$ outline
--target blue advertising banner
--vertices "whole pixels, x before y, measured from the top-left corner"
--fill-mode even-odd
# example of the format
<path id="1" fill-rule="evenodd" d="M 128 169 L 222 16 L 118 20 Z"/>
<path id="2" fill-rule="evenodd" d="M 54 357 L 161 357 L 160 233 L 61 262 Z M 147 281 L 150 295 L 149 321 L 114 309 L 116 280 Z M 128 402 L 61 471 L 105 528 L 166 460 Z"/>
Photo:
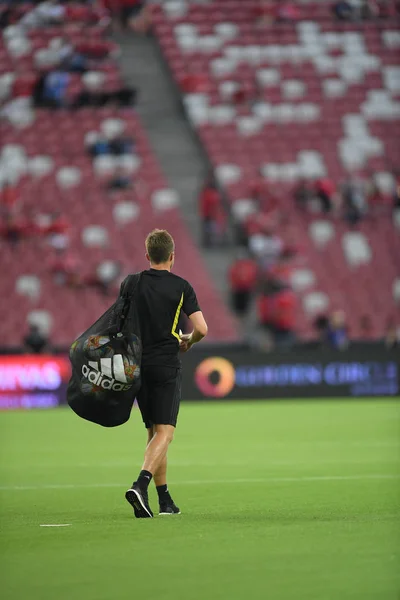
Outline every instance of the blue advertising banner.
<path id="1" fill-rule="evenodd" d="M 224 399 L 256 399 L 279 398 L 388 396 L 398 396 L 400 383 L 399 350 L 389 350 L 379 346 L 353 349 L 340 352 L 327 349 L 316 350 L 264 353 L 231 349 L 227 349 L 217 354 L 202 350 L 189 352 L 183 359 L 183 399 L 203 399 L 207 398 Z"/>

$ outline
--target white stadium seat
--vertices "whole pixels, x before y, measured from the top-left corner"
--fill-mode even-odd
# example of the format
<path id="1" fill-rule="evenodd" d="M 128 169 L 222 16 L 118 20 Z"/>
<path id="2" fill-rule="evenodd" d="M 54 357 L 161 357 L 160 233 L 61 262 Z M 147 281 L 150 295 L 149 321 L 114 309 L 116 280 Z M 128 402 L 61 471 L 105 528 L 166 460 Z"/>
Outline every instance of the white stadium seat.
<path id="1" fill-rule="evenodd" d="M 237 24 L 226 22 L 222 22 L 215 25 L 215 31 L 218 36 L 224 40 L 228 40 L 232 39 L 236 37 L 239 31 Z"/>
<path id="2" fill-rule="evenodd" d="M 112 175 L 115 169 L 116 165 L 116 157 L 109 155 L 101 155 L 94 158 L 93 165 L 95 173 L 100 176 L 107 176 Z"/>
<path id="3" fill-rule="evenodd" d="M 297 269 L 293 271 L 290 277 L 290 282 L 293 289 L 298 292 L 301 292 L 313 286 L 316 280 L 314 272 L 309 269 Z"/>
<path id="4" fill-rule="evenodd" d="M 323 313 L 328 309 L 329 305 L 329 298 L 324 292 L 311 292 L 303 297 L 303 307 L 306 313 L 310 316 L 315 316 Z"/>
<path id="5" fill-rule="evenodd" d="M 107 139 L 111 139 L 114 137 L 123 133 L 125 129 L 125 123 L 123 119 L 115 118 L 110 118 L 104 120 L 101 125 L 101 131 Z"/>
<path id="6" fill-rule="evenodd" d="M 57 183 L 60 188 L 65 189 L 71 188 L 76 186 L 80 184 L 81 178 L 81 170 L 76 167 L 71 166 L 69 167 L 63 167 L 59 169 L 57 173 L 56 178 Z"/>
<path id="7" fill-rule="evenodd" d="M 138 204 L 128 201 L 122 201 L 115 204 L 113 208 L 113 217 L 115 222 L 120 226 L 122 226 L 135 220 L 139 217 L 140 211 Z"/>
<path id="8" fill-rule="evenodd" d="M 345 257 L 350 267 L 355 267 L 370 262 L 372 255 L 371 248 L 365 235 L 359 232 L 348 232 L 343 235 L 342 241 L 342 245 Z"/>
<path id="9" fill-rule="evenodd" d="M 168 18 L 173 19 L 177 19 L 181 18 L 185 16 L 188 10 L 188 3 L 184 0 L 168 0 L 162 3 L 162 7 L 165 14 Z"/>
<path id="10" fill-rule="evenodd" d="M 232 213 L 235 221 L 239 223 L 244 221 L 252 214 L 257 213 L 257 206 L 255 201 L 251 199 L 240 199 L 235 201 L 232 205 Z"/>
<path id="11" fill-rule="evenodd" d="M 41 292 L 41 281 L 37 276 L 33 275 L 22 275 L 17 278 L 16 283 L 16 292 L 20 295 L 28 297 L 29 299 L 33 301 L 37 300 L 40 296 Z"/>
<path id="12" fill-rule="evenodd" d="M 314 243 L 317 247 L 322 248 L 333 239 L 335 232 L 334 227 L 330 221 L 322 220 L 314 221 L 309 227 L 310 236 Z"/>
<path id="13" fill-rule="evenodd" d="M 82 233 L 82 240 L 85 246 L 90 247 L 106 247 L 108 244 L 108 233 L 106 229 L 102 226 L 92 225 L 85 228 Z"/>
<path id="14" fill-rule="evenodd" d="M 50 312 L 46 310 L 41 310 L 37 309 L 29 312 L 27 316 L 27 323 L 30 325 L 35 325 L 39 328 L 40 332 L 45 335 L 49 335 L 52 329 L 53 323 L 53 318 Z"/>
<path id="15" fill-rule="evenodd" d="M 392 289 L 393 293 L 393 297 L 396 303 L 399 304 L 400 304 L 400 278 L 398 278 L 393 281 L 393 287 Z"/>
<path id="16" fill-rule="evenodd" d="M 241 169 L 237 165 L 229 164 L 225 164 L 223 165 L 219 165 L 216 169 L 216 176 L 218 180 L 221 184 L 231 184 L 237 182 L 241 177 Z"/>
<path id="17" fill-rule="evenodd" d="M 38 178 L 48 175 L 52 171 L 54 164 L 54 162 L 51 156 L 41 155 L 37 155 L 29 160 L 28 164 L 28 168 L 29 172 L 33 177 Z"/>
<path id="18" fill-rule="evenodd" d="M 179 204 L 179 195 L 175 190 L 171 189 L 163 189 L 157 191 L 153 193 L 152 198 L 152 205 L 155 211 L 163 211 L 172 209 L 176 208 Z"/>

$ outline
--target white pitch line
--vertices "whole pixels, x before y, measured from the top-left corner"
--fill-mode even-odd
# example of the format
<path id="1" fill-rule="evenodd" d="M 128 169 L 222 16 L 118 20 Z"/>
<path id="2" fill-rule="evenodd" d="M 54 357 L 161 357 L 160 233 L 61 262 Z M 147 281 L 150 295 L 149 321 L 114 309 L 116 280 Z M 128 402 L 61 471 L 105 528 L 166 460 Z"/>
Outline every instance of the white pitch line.
<path id="1" fill-rule="evenodd" d="M 300 483 L 304 482 L 333 481 L 373 480 L 389 480 L 400 479 L 400 474 L 361 474 L 357 475 L 341 475 L 324 476 L 286 477 L 248 478 L 227 479 L 217 480 L 191 480 L 170 482 L 170 485 L 183 485 L 226 484 L 269 483 Z M 122 488 L 126 487 L 126 482 L 124 483 L 98 483 L 76 484 L 46 484 L 39 486 L 0 486 L 0 491 L 20 491 L 62 489 L 62 490 L 75 489 L 118 488 Z"/>
<path id="2" fill-rule="evenodd" d="M 71 526 L 71 524 L 40 524 L 40 527 L 64 527 Z"/>

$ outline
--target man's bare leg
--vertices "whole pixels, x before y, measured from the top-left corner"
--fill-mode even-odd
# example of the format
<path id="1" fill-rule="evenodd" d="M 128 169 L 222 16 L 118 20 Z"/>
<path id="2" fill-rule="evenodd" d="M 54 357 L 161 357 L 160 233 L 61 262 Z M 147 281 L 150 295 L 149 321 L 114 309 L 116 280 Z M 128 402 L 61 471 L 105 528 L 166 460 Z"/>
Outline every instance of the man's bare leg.
<path id="1" fill-rule="evenodd" d="M 157 474 L 157 482 L 166 480 L 166 468 L 167 466 L 166 457 L 169 445 L 173 438 L 175 427 L 171 425 L 156 425 L 148 429 L 148 442 L 145 453 L 144 462 L 140 474 L 130 490 L 127 491 L 126 496 L 129 503 L 133 506 L 136 516 L 140 518 L 152 517 L 153 514 L 148 503 L 148 495 L 147 491 L 149 483 L 155 474 Z M 161 509 L 161 504 L 165 506 L 169 504 L 175 507 L 171 510 L 159 510 L 163 514 L 171 514 L 180 512 L 178 508 L 174 505 L 169 495 L 166 483 L 163 483 L 158 489 Z"/>
<path id="2" fill-rule="evenodd" d="M 156 487 L 158 488 L 161 486 L 167 485 L 167 454 L 166 454 L 163 459 L 153 476 Z"/>
<path id="3" fill-rule="evenodd" d="M 160 514 L 164 515 L 167 514 L 180 514 L 180 509 L 175 504 L 169 492 L 167 481 L 167 452 L 153 475 L 153 477 L 158 496 L 160 508 Z M 148 429 L 148 442 L 147 447 L 151 443 L 157 431 L 154 426 Z"/>
<path id="4" fill-rule="evenodd" d="M 167 453 L 169 445 L 173 439 L 175 427 L 171 425 L 162 425 L 153 425 L 153 435 L 146 448 L 144 462 L 142 467 L 142 471 L 148 471 L 153 477 L 161 465 Z"/>
<path id="5" fill-rule="evenodd" d="M 167 454 L 161 462 L 158 468 L 153 475 L 154 482 L 157 487 L 166 485 L 167 481 L 166 482 L 167 464 Z M 153 427 L 147 429 L 148 435 L 147 444 L 148 446 L 155 434 L 155 430 L 154 431 Z"/>

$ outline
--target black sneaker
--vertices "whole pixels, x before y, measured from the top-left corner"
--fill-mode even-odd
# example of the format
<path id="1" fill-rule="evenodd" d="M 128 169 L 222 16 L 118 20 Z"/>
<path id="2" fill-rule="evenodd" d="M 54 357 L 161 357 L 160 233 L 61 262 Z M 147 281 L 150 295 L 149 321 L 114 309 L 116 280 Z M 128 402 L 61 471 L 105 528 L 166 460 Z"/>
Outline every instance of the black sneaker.
<path id="1" fill-rule="evenodd" d="M 148 495 L 147 490 L 142 490 L 135 482 L 132 487 L 126 492 L 125 496 L 126 500 L 130 503 L 134 511 L 135 517 L 140 518 L 153 518 L 153 513 L 149 505 L 148 499 Z"/>
<path id="2" fill-rule="evenodd" d="M 173 498 L 168 497 L 170 498 L 165 501 L 160 502 L 159 515 L 160 515 L 182 514 L 181 513 L 180 509 L 176 506 L 172 499 Z"/>

